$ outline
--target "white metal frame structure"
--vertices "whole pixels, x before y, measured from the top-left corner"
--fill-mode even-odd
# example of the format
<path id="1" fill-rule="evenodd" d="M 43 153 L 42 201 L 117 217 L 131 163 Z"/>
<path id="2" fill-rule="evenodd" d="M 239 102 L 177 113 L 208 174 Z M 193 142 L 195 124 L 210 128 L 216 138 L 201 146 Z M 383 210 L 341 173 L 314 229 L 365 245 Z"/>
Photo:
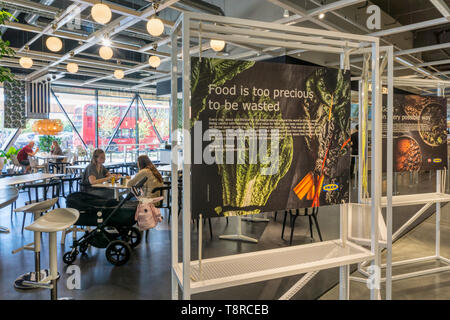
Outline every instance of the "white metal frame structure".
<path id="1" fill-rule="evenodd" d="M 379 240 L 380 249 L 378 255 L 381 261 L 381 250 L 386 248 L 386 263 L 379 265 L 386 270 L 386 276 L 379 279 L 381 283 L 386 282 L 386 300 L 392 300 L 392 281 L 406 279 L 450 270 L 450 260 L 440 254 L 440 219 L 441 203 L 450 201 L 450 195 L 445 193 L 445 186 L 446 178 L 440 170 L 436 170 L 436 192 L 417 194 L 393 196 L 393 90 L 394 86 L 404 87 L 437 88 L 438 96 L 444 96 L 445 88 L 450 86 L 450 81 L 440 80 L 405 78 L 393 78 L 393 47 L 382 47 L 381 51 L 386 52 L 387 66 L 387 77 L 382 77 L 381 83 L 387 83 L 388 94 L 387 109 L 387 148 L 386 167 L 387 185 L 386 196 L 381 198 L 378 223 L 381 230 Z M 435 255 L 430 256 L 392 262 L 392 243 L 434 204 L 436 205 Z M 394 233 L 392 232 L 393 207 L 416 205 L 424 205 L 415 214 Z M 419 271 L 400 274 L 393 276 L 392 268 L 396 266 L 411 265 L 415 263 L 422 263 L 429 261 L 437 261 L 446 265 L 444 266 L 431 268 Z M 358 202 L 364 206 L 370 204 L 370 198 L 365 198 L 362 188 L 362 162 L 360 160 L 358 176 Z M 371 239 L 355 237 L 352 233 L 352 221 L 353 217 L 350 213 L 349 224 L 350 233 L 348 238 L 360 244 L 368 244 Z M 364 93 L 362 82 L 364 78 L 364 74 L 359 87 L 359 111 L 361 116 Z M 360 117 L 359 151 L 362 147 L 362 124 L 364 117 Z M 362 268 L 364 263 L 359 266 L 358 271 L 366 277 L 370 274 Z M 351 276 L 350 280 L 366 282 L 366 278 Z M 380 210 L 386 207 L 386 223 L 384 220 Z"/>
<path id="2" fill-rule="evenodd" d="M 171 221 L 172 265 L 172 299 L 179 299 L 178 287 L 182 288 L 182 299 L 190 299 L 192 294 L 299 274 L 331 268 L 340 267 L 340 298 L 349 299 L 349 265 L 371 260 L 373 264 L 379 266 L 378 245 L 378 225 L 375 221 L 380 207 L 381 195 L 381 156 L 381 114 L 381 106 L 379 62 L 379 39 L 375 37 L 298 27 L 234 18 L 195 13 L 184 13 L 176 22 L 171 30 L 172 114 L 172 130 L 178 128 L 177 100 L 178 48 L 177 39 L 181 33 L 182 40 L 183 116 L 183 129 L 189 129 L 191 89 L 190 82 L 191 71 L 190 58 L 192 54 L 191 39 L 203 38 L 230 41 L 234 43 L 252 44 L 339 54 L 341 58 L 341 66 L 349 69 L 349 51 L 367 48 L 371 54 L 372 81 L 375 85 L 371 103 L 375 106 L 372 138 L 377 158 L 372 163 L 372 171 L 380 174 L 372 177 L 372 231 L 371 252 L 347 239 L 347 222 L 348 204 L 341 204 L 341 235 L 339 239 L 317 243 L 281 248 L 195 261 L 191 261 L 191 188 L 190 165 L 186 160 L 183 166 L 182 262 L 179 261 L 178 219 L 176 214 Z M 190 139 L 183 139 L 182 148 L 174 134 L 172 151 L 184 150 L 184 159 L 190 159 Z M 174 212 L 178 212 L 178 187 L 176 183 L 172 185 L 172 207 Z M 379 289 L 374 286 L 371 290 L 371 299 L 379 299 Z M 171 176 L 176 177 L 178 173 L 174 165 Z"/>

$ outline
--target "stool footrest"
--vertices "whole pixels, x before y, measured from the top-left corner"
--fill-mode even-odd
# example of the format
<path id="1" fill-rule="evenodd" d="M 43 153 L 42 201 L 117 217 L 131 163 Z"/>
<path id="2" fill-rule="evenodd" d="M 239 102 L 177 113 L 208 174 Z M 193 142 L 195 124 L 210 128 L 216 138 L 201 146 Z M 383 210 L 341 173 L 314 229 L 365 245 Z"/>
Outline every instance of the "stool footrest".
<path id="1" fill-rule="evenodd" d="M 25 250 L 34 251 L 34 242 L 32 242 L 12 251 L 12 255 L 13 254 L 20 252 L 20 251 Z"/>
<path id="2" fill-rule="evenodd" d="M 31 287 L 39 288 L 52 289 L 53 287 L 52 283 L 46 283 L 44 282 L 45 280 L 49 281 L 51 280 L 47 280 L 49 278 L 46 278 L 41 281 L 42 282 L 27 281 L 23 281 L 23 285 L 24 284 Z"/>

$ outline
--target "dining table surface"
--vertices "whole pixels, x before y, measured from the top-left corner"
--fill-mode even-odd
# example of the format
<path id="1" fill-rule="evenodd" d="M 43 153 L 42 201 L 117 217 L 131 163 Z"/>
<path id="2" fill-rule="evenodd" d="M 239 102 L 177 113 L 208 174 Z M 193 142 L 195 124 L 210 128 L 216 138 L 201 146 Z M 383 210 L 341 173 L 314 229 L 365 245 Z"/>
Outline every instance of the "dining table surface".
<path id="1" fill-rule="evenodd" d="M 0 209 L 5 207 L 17 200 L 19 192 L 17 188 L 10 186 L 2 186 L 4 187 L 0 187 Z M 9 229 L 7 227 L 1 226 L 0 227 L 0 233 L 9 233 Z"/>
<path id="2" fill-rule="evenodd" d="M 0 187 L 0 209 L 5 207 L 14 202 L 18 197 L 18 189 L 14 187 L 10 186 L 5 186 L 7 187 Z"/>
<path id="3" fill-rule="evenodd" d="M 40 159 L 48 160 L 57 159 L 63 159 L 68 157 L 64 155 L 54 155 L 47 153 L 37 153 L 33 156 Z"/>
<path id="4" fill-rule="evenodd" d="M 43 173 L 31 173 L 33 174 L 28 174 L 11 176 L 3 178 L 0 178 L 0 187 L 11 186 L 19 185 L 21 184 L 33 182 L 41 180 L 46 180 L 58 177 L 64 176 L 63 174 Z"/>

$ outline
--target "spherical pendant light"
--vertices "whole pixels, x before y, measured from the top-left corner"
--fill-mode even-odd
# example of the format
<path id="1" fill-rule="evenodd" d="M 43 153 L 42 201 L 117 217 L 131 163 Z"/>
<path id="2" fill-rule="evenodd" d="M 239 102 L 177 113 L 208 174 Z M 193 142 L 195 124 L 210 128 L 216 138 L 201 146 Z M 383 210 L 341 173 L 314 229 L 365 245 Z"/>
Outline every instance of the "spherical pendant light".
<path id="1" fill-rule="evenodd" d="M 122 79 L 124 76 L 124 71 L 119 69 L 118 69 L 114 71 L 114 77 L 117 79 Z"/>
<path id="2" fill-rule="evenodd" d="M 110 8 L 106 4 L 100 3 L 98 3 L 92 7 L 91 12 L 92 17 L 97 23 L 104 24 L 108 23 L 111 19 L 112 15 Z"/>
<path id="3" fill-rule="evenodd" d="M 62 48 L 62 42 L 59 38 L 55 37 L 48 37 L 46 41 L 46 45 L 47 47 L 50 51 L 57 52 L 61 50 Z"/>
<path id="4" fill-rule="evenodd" d="M 33 60 L 31 58 L 27 57 L 21 57 L 19 61 L 20 66 L 27 69 L 31 68 L 33 64 Z"/>
<path id="5" fill-rule="evenodd" d="M 75 63 L 68 63 L 66 69 L 67 67 L 67 71 L 71 73 L 77 73 L 78 71 L 78 65 Z"/>
<path id="6" fill-rule="evenodd" d="M 113 56 L 113 51 L 110 47 L 102 46 L 99 51 L 99 53 L 100 57 L 104 59 L 104 60 L 108 60 L 112 58 Z"/>
<path id="7" fill-rule="evenodd" d="M 161 35 L 164 31 L 164 25 L 162 21 L 158 18 L 156 17 L 152 17 L 147 23 L 147 30 L 149 33 L 151 35 L 156 37 Z"/>
<path id="8" fill-rule="evenodd" d="M 224 49 L 225 45 L 225 41 L 221 40 L 210 39 L 210 45 L 213 50 L 217 52 L 222 51 Z"/>
<path id="9" fill-rule="evenodd" d="M 149 60 L 148 60 L 151 67 L 156 68 L 160 65 L 161 61 L 159 57 L 157 56 L 150 56 Z"/>

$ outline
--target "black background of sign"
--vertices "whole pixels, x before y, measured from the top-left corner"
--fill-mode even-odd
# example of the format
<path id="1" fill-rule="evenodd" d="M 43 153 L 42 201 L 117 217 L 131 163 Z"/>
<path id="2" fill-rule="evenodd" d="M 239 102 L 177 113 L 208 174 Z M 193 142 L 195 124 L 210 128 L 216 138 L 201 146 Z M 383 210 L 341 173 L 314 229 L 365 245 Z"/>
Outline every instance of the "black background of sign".
<path id="1" fill-rule="evenodd" d="M 233 85 L 261 88 L 292 90 L 306 90 L 305 80 L 318 69 L 328 69 L 330 73 L 337 75 L 338 70 L 334 69 L 274 63 L 256 62 L 254 66 L 242 72 L 223 85 L 229 87 Z M 312 170 L 316 156 L 308 151 L 304 137 L 293 137 L 294 149 L 292 163 L 287 173 L 279 182 L 275 190 L 273 190 L 262 212 L 310 207 L 312 200 L 300 200 L 292 190 L 308 172 Z M 191 164 L 192 188 L 191 194 L 192 200 L 192 214 L 195 219 L 201 212 L 204 217 L 215 217 L 219 215 L 213 209 L 222 205 L 222 193 L 221 178 L 217 172 L 217 165 Z M 281 98 L 274 101 L 280 101 L 280 107 L 283 119 L 298 119 L 304 117 L 304 112 L 300 100 L 291 98 Z M 349 174 L 350 158 L 349 152 L 339 159 L 337 166 L 338 177 L 342 177 L 342 181 L 348 181 Z M 206 109 L 200 114 L 204 132 L 209 126 L 208 118 L 214 118 L 217 112 Z M 230 102 L 234 101 L 237 97 L 217 95 L 213 93 L 206 99 L 223 103 L 225 99 Z M 320 205 L 326 205 L 324 198 L 325 192 L 321 192 Z M 348 183 L 341 183 L 340 190 L 348 190 Z M 350 74 L 348 71 L 343 78 L 350 83 Z M 192 105 L 192 114 L 201 107 Z M 350 98 L 347 109 L 348 118 L 350 113 Z M 209 201 L 207 201 L 207 185 L 209 185 Z M 207 145 L 211 142 L 203 142 L 202 151 Z M 342 199 L 347 202 L 349 198 L 340 199 L 335 203 L 340 203 Z M 327 177 L 322 185 L 328 185 Z M 345 149 L 349 151 L 349 144 Z M 349 125 L 347 135 L 349 136 Z"/>
<path id="2" fill-rule="evenodd" d="M 438 146 L 431 146 L 424 142 L 419 132 L 419 128 L 418 125 L 416 130 L 412 130 L 394 133 L 393 148 L 394 159 L 393 172 L 399 172 L 402 170 L 397 170 L 395 156 L 397 152 L 396 148 L 398 139 L 402 137 L 411 137 L 416 141 L 421 151 L 422 159 L 419 171 L 437 170 L 441 170 L 447 167 L 447 139 L 445 136 L 445 142 Z M 440 97 L 397 94 L 394 94 L 394 110 L 393 114 L 401 116 L 406 115 L 405 106 L 416 100 L 419 111 L 422 107 L 419 105 L 439 105 L 441 109 L 439 113 L 434 113 L 431 115 L 438 119 L 443 119 L 441 130 L 446 131 L 447 127 L 446 121 L 447 105 L 446 98 Z M 387 147 L 387 139 L 386 137 L 387 131 L 383 131 L 383 160 L 383 170 L 386 171 Z M 396 121 L 394 118 L 394 128 L 396 124 L 408 123 L 413 125 L 419 123 L 416 121 Z M 385 126 L 387 122 L 384 116 L 387 116 L 385 107 L 383 110 L 383 125 Z M 383 95 L 383 106 L 387 106 L 387 95 Z M 441 159 L 441 162 L 434 162 L 433 159 Z"/>

